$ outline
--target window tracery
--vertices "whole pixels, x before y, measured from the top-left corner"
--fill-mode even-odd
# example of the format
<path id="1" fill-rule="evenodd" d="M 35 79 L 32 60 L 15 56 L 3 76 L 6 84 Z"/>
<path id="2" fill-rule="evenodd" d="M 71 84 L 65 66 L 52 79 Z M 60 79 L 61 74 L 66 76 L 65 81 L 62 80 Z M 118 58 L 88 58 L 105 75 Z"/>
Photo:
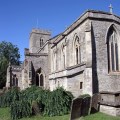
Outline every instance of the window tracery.
<path id="1" fill-rule="evenodd" d="M 108 34 L 108 38 L 107 36 L 108 40 L 107 46 L 108 48 L 108 68 L 109 72 L 118 72 L 119 70 L 119 56 L 118 41 L 118 36 L 116 32 L 116 31 L 113 26 L 112 26 L 109 31 Z"/>
<path id="2" fill-rule="evenodd" d="M 74 61 L 75 64 L 80 64 L 81 62 L 81 51 L 80 38 L 77 36 L 75 36 L 74 45 L 74 53 L 75 57 L 74 59 L 75 63 Z"/>

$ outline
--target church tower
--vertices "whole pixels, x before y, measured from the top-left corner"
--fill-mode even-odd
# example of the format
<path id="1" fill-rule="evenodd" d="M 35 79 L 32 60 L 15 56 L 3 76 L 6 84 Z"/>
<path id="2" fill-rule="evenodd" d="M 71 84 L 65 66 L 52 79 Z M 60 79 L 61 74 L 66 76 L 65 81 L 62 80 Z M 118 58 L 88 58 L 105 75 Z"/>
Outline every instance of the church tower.
<path id="1" fill-rule="evenodd" d="M 30 34 L 29 50 L 30 53 L 37 53 L 40 48 L 42 48 L 45 42 L 50 39 L 51 35 L 51 33 L 49 31 L 45 30 L 36 29 L 32 29 L 32 32 Z"/>

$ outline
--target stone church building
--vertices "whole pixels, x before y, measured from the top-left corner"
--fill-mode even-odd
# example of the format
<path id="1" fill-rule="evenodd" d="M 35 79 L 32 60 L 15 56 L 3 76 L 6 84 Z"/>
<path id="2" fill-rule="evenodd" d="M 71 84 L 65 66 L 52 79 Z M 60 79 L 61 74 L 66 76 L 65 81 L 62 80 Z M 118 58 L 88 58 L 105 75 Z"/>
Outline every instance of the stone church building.
<path id="1" fill-rule="evenodd" d="M 25 59 L 22 65 L 20 66 L 9 65 L 7 72 L 7 78 L 6 87 L 18 86 L 20 89 L 24 89 L 33 85 L 39 86 L 48 89 L 53 90 L 61 86 L 65 89 L 72 92 L 75 97 L 76 97 L 82 94 L 90 94 L 91 96 L 96 93 L 102 93 L 102 99 L 104 104 L 100 106 L 101 111 L 109 114 L 116 115 L 120 115 L 120 100 L 120 17 L 113 14 L 101 11 L 88 10 L 83 14 L 73 23 L 61 33 L 54 37 L 51 37 L 51 32 L 46 30 L 32 29 L 30 36 L 29 45 L 29 49 L 25 49 Z"/>

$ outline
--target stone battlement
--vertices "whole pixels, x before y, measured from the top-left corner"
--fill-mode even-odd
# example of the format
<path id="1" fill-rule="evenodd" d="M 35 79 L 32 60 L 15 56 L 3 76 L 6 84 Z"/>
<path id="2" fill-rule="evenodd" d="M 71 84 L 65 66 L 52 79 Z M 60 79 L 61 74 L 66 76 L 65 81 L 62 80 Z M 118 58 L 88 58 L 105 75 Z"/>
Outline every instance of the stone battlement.
<path id="1" fill-rule="evenodd" d="M 21 70 L 21 66 L 12 65 L 11 67 L 13 71 L 17 71 L 15 70 L 20 71 Z"/>
<path id="2" fill-rule="evenodd" d="M 33 28 L 30 34 L 31 36 L 32 33 L 41 34 L 51 35 L 51 32 L 49 30 L 45 30 L 41 29 Z"/>

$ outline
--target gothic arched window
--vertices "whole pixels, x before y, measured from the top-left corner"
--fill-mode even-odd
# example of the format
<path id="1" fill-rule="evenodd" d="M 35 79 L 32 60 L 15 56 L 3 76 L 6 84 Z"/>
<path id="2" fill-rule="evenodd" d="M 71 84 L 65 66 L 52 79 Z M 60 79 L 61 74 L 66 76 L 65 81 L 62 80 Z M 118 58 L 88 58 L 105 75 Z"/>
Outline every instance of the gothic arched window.
<path id="1" fill-rule="evenodd" d="M 39 86 L 43 87 L 44 85 L 44 75 L 42 70 L 41 69 L 40 67 L 36 72 L 36 86 L 37 86 L 41 87 Z"/>
<path id="2" fill-rule="evenodd" d="M 80 44 L 80 40 L 78 36 L 75 37 L 74 47 L 74 51 L 75 57 L 74 58 L 75 64 L 80 64 L 81 62 L 81 51 Z"/>
<path id="3" fill-rule="evenodd" d="M 63 65 L 62 64 L 62 68 L 65 68 L 66 64 L 66 55 L 65 50 L 66 52 L 65 48 L 66 49 L 64 44 L 62 44 L 61 53 L 61 60 L 63 61 L 61 61 Z"/>
<path id="4" fill-rule="evenodd" d="M 18 85 L 18 79 L 15 73 L 12 78 L 12 86 L 17 87 Z"/>
<path id="5" fill-rule="evenodd" d="M 57 58 L 57 49 L 54 49 L 53 52 L 53 71 L 57 70 L 56 69 L 57 63 L 56 65 L 57 61 L 56 62 Z"/>
<path id="6" fill-rule="evenodd" d="M 111 27 L 108 33 L 107 39 L 108 41 L 107 40 L 108 44 L 107 42 L 108 52 L 108 68 L 109 72 L 118 72 L 119 70 L 119 57 L 118 42 L 118 36 L 114 28 L 112 27 Z"/>
<path id="7" fill-rule="evenodd" d="M 40 86 L 43 86 L 44 85 L 43 81 L 44 82 L 43 80 L 44 78 L 42 73 L 40 76 Z"/>

